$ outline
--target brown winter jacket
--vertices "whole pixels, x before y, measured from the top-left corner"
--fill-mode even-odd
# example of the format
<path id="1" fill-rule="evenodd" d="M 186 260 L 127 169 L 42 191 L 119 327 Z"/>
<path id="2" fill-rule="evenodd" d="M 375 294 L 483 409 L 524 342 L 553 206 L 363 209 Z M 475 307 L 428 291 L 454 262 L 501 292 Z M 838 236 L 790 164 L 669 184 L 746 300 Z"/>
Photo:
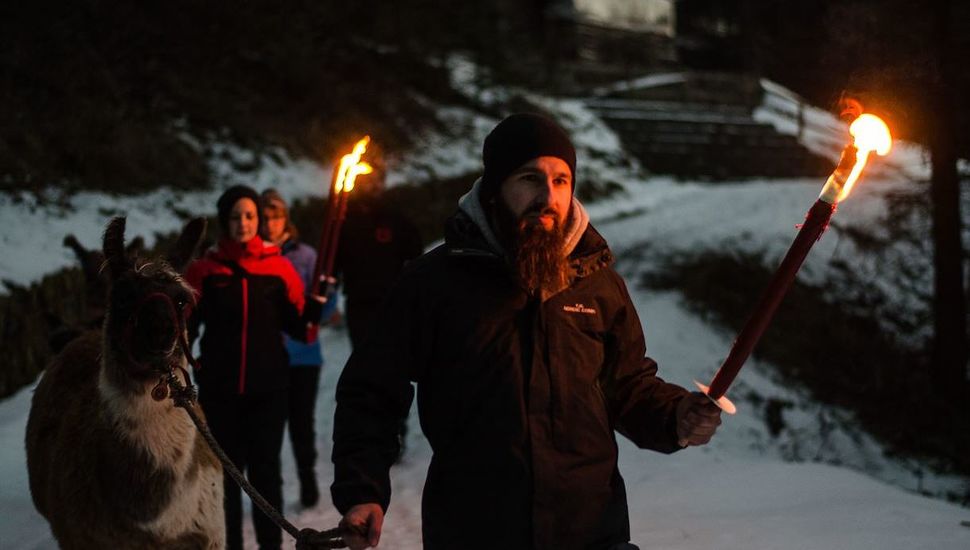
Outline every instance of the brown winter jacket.
<path id="1" fill-rule="evenodd" d="M 334 435 L 335 480 L 331 488 L 335 505 L 343 513 L 356 504 L 375 501 L 386 509 L 390 499 L 389 468 L 396 458 L 398 425 L 413 399 L 412 382 L 417 382 L 419 419 L 433 451 L 422 502 L 423 538 L 426 549 L 603 549 L 629 540 L 629 524 L 624 484 L 617 468 L 616 430 L 643 447 L 667 453 L 677 450 L 674 420 L 676 404 L 687 392 L 656 377 L 657 364 L 645 356 L 644 338 L 639 319 L 621 277 L 611 268 L 613 257 L 603 238 L 589 225 L 570 257 L 574 278 L 569 287 L 540 303 L 516 286 L 506 261 L 494 250 L 471 217 L 462 210 L 447 223 L 446 243 L 411 263 L 397 283 L 368 347 L 354 351 L 338 383 Z"/>

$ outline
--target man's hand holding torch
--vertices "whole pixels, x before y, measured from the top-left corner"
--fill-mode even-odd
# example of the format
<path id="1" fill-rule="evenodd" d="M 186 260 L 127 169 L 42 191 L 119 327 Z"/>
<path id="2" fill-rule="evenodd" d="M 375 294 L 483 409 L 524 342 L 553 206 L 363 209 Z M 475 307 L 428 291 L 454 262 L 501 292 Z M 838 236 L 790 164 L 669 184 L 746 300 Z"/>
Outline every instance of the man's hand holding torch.
<path id="1" fill-rule="evenodd" d="M 708 443 L 721 423 L 721 409 L 710 400 L 705 394 L 698 392 L 692 392 L 685 396 L 678 404 L 676 410 L 676 428 L 678 440 L 678 444 L 682 447 L 703 445 Z"/>

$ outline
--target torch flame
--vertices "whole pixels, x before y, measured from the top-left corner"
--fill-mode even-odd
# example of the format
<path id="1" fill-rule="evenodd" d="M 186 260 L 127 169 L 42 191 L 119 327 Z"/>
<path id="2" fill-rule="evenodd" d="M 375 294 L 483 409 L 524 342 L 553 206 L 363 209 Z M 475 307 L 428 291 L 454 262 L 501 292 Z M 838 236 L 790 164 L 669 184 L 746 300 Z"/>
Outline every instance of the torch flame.
<path id="1" fill-rule="evenodd" d="M 373 172 L 373 168 L 369 163 L 363 162 L 359 162 L 351 167 L 348 171 L 347 178 L 344 184 L 344 188 L 345 192 L 349 192 L 353 189 L 356 178 L 359 175 L 369 174 Z"/>
<path id="2" fill-rule="evenodd" d="M 366 150 L 371 137 L 365 136 L 355 144 L 351 153 L 344 155 L 341 159 L 334 189 L 336 193 L 352 191 L 355 180 L 358 175 L 367 174 L 372 172 L 372 167 L 367 163 L 360 160 Z"/>
<path id="3" fill-rule="evenodd" d="M 836 204 L 847 197 L 865 167 L 871 152 L 875 152 L 882 156 L 887 155 L 892 146 L 892 138 L 889 129 L 881 119 L 871 114 L 860 114 L 850 126 L 849 131 L 853 138 L 853 144 L 842 151 L 842 158 L 838 166 L 828 179 L 819 197 L 823 201 L 830 204 Z M 853 155 L 853 147 L 855 159 L 848 155 Z"/>
<path id="4" fill-rule="evenodd" d="M 846 198 L 865 167 L 870 153 L 874 152 L 881 156 L 888 154 L 892 146 L 892 139 L 890 131 L 884 121 L 875 115 L 865 113 L 861 115 L 850 125 L 849 132 L 854 138 L 854 144 L 857 149 L 855 165 L 846 180 L 838 199 L 840 201 Z"/>

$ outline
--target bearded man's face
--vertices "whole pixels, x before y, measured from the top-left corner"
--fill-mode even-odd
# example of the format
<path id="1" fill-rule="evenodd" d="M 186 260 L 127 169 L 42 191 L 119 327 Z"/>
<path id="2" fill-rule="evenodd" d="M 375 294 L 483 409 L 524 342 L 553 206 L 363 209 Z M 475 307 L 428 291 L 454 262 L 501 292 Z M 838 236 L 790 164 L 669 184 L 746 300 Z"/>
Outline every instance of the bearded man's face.
<path id="1" fill-rule="evenodd" d="M 564 251 L 565 227 L 569 215 L 572 198 L 572 173 L 567 163 L 556 157 L 539 157 L 527 163 L 515 171 L 501 184 L 496 202 L 499 231 L 511 253 L 521 285 L 528 291 L 534 293 L 542 290 L 555 291 L 566 285 L 568 266 Z"/>

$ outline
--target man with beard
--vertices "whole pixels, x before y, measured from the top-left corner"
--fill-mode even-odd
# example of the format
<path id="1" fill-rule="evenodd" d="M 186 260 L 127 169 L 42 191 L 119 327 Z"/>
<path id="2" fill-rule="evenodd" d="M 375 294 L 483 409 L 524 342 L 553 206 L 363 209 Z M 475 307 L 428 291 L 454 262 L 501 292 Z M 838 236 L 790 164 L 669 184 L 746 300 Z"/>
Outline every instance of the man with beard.
<path id="1" fill-rule="evenodd" d="M 705 397 L 659 379 L 655 362 L 646 357 L 643 330 L 621 277 L 612 268 L 613 257 L 605 241 L 590 224 L 583 206 L 573 197 L 576 153 L 566 133 L 549 119 L 532 113 L 508 116 L 486 138 L 483 150 L 484 173 L 446 224 L 444 244 L 411 263 L 396 284 L 368 347 L 355 349 L 338 383 L 333 456 L 336 477 L 331 489 L 334 503 L 344 516 L 343 524 L 356 533 L 345 539 L 353 550 L 377 545 L 390 497 L 389 469 L 397 454 L 397 420 L 407 413 L 413 397 L 411 382 L 417 383 L 420 421 L 433 451 L 422 501 L 423 542 L 427 549 L 631 549 L 625 489 L 617 467 L 616 430 L 642 447 L 666 453 L 708 442 L 720 421 L 719 410 Z"/>

